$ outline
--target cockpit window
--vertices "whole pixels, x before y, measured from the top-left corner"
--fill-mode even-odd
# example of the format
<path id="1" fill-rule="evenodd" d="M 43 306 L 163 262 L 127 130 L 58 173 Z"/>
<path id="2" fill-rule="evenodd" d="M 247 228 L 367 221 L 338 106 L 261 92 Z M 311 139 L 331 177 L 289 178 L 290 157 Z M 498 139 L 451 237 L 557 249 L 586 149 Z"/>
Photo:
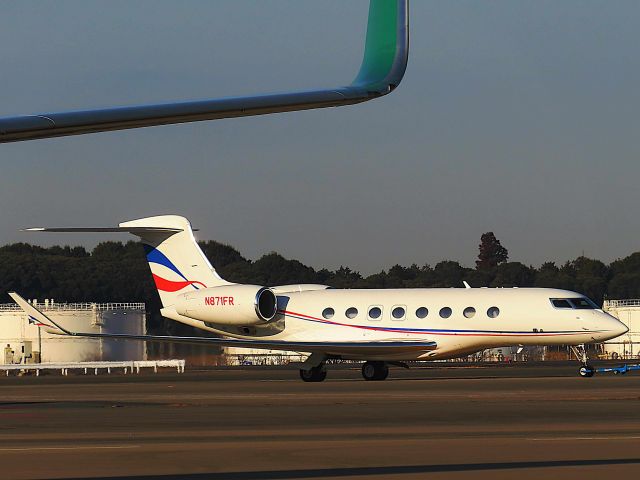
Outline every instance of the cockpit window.
<path id="1" fill-rule="evenodd" d="M 580 298 L 572 298 L 568 300 L 573 304 L 574 308 L 579 309 L 598 309 L 597 305 L 593 302 L 587 298 L 584 297 Z"/>
<path id="2" fill-rule="evenodd" d="M 550 299 L 550 300 L 554 307 L 562 309 L 595 309 L 599 308 L 596 304 L 589 299 L 585 297 L 580 297 L 578 298 L 555 298 Z"/>
<path id="3" fill-rule="evenodd" d="M 551 299 L 551 302 L 555 308 L 562 308 L 569 309 L 573 308 L 571 304 L 567 299 Z"/>

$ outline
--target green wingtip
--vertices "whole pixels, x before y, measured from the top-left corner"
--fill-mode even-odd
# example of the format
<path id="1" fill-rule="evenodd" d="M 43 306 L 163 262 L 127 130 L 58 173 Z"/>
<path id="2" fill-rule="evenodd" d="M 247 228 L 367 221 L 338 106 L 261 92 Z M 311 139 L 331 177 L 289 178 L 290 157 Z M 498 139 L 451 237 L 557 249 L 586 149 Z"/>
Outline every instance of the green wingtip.
<path id="1" fill-rule="evenodd" d="M 408 23 L 407 0 L 371 0 L 370 5 L 363 63 L 357 76 L 351 85 L 358 86 L 382 93 L 387 93 L 397 86 L 403 77 L 406 66 L 408 50 Z"/>

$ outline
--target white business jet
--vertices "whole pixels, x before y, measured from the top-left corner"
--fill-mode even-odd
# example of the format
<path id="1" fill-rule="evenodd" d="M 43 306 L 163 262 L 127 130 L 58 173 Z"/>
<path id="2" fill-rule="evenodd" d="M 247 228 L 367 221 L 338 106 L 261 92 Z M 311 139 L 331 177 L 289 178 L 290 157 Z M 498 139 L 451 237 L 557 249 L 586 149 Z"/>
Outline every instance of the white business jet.
<path id="1" fill-rule="evenodd" d="M 433 360 L 455 358 L 490 348 L 517 345 L 571 345 L 582 363 L 579 373 L 585 377 L 593 376 L 594 370 L 588 363 L 584 345 L 601 342 L 626 333 L 629 329 L 614 317 L 604 312 L 585 296 L 570 291 L 541 288 L 355 289 L 333 289 L 324 285 L 289 285 L 272 287 L 230 283 L 218 275 L 197 244 L 189 220 L 179 216 L 158 216 L 121 223 L 117 228 L 33 228 L 27 230 L 45 232 L 127 232 L 140 237 L 144 245 L 148 262 L 163 305 L 160 313 L 165 317 L 224 337 L 215 338 L 84 333 L 71 331 L 49 318 L 14 292 L 10 294 L 29 316 L 50 332 L 70 336 L 119 338 L 124 339 L 205 344 L 307 352 L 311 354 L 301 367 L 300 376 L 306 382 L 324 381 L 326 375 L 325 361 L 329 359 L 363 360 L 362 375 L 367 380 L 384 380 L 388 374 L 388 365 L 417 360 Z"/>

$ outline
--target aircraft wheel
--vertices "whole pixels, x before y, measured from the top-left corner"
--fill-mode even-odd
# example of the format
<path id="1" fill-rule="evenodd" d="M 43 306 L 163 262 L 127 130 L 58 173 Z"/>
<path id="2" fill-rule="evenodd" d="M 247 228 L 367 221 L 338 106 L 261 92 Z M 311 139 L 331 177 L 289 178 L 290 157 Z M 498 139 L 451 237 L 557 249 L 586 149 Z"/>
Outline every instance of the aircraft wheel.
<path id="1" fill-rule="evenodd" d="M 365 380 L 370 381 L 379 381 L 384 380 L 388 377 L 389 369 L 385 362 L 365 362 L 362 367 L 362 375 Z"/>
<path id="2" fill-rule="evenodd" d="M 593 376 L 595 372 L 592 366 L 588 365 L 584 365 L 586 366 L 582 366 L 579 370 L 579 374 L 581 377 L 588 378 Z"/>
<path id="3" fill-rule="evenodd" d="M 308 370 L 300 369 L 300 377 L 303 381 L 308 382 L 320 382 L 324 381 L 327 375 L 326 367 L 322 366 L 317 366 L 319 367 L 314 367 Z"/>

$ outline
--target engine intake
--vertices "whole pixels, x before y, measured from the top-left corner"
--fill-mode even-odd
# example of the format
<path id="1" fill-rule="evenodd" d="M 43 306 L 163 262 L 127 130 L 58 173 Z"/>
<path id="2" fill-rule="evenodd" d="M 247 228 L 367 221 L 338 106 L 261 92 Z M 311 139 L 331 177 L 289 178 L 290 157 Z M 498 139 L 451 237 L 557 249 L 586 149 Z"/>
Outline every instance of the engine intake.
<path id="1" fill-rule="evenodd" d="M 254 303 L 256 314 L 266 322 L 272 321 L 277 312 L 277 298 L 275 294 L 270 288 L 262 287 L 256 294 Z"/>
<path id="2" fill-rule="evenodd" d="M 249 325 L 266 324 L 273 320 L 277 313 L 277 297 L 271 289 L 265 287 L 253 285 L 230 285 L 203 289 L 178 295 L 175 307 L 178 314 L 197 320 L 223 325 Z"/>

